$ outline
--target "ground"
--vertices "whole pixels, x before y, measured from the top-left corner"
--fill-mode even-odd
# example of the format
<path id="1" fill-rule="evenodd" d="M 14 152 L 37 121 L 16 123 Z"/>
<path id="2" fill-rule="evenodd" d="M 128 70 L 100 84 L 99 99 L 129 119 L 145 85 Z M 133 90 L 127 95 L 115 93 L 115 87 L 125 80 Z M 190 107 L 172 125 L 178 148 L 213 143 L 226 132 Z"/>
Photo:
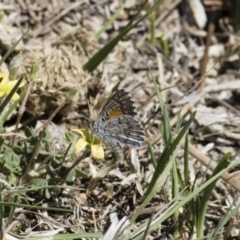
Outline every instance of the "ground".
<path id="1" fill-rule="evenodd" d="M 63 136 L 72 129 L 84 127 L 84 119 L 94 119 L 112 94 L 118 89 L 123 89 L 132 94 L 140 119 L 145 128 L 145 143 L 137 149 L 125 148 L 125 160 L 106 170 L 106 166 L 112 159 L 111 149 L 106 150 L 104 159 L 95 159 L 89 154 L 78 165 L 79 172 L 69 181 L 63 182 L 64 186 L 72 185 L 73 189 L 62 189 L 56 194 L 43 192 L 38 196 L 32 193 L 30 202 L 34 205 L 47 205 L 53 207 L 63 207 L 74 211 L 74 213 L 55 212 L 47 215 L 27 210 L 16 211 L 16 217 L 25 223 L 21 227 L 21 236 L 29 236 L 30 225 L 33 231 L 56 229 L 61 233 L 104 232 L 110 227 L 110 214 L 116 212 L 119 219 L 125 216 L 130 216 L 143 201 L 143 197 L 154 171 L 147 142 L 152 144 L 154 153 L 157 158 L 161 156 L 164 144 L 158 129 L 163 117 L 158 108 L 158 102 L 152 76 L 155 77 L 168 111 L 171 125 L 175 132 L 179 110 L 185 122 L 189 119 L 190 114 L 197 110 L 197 114 L 189 132 L 189 168 L 191 182 L 195 180 L 196 175 L 205 172 L 207 167 L 209 176 L 222 156 L 229 151 L 236 155 L 239 148 L 240 117 L 239 113 L 240 103 L 239 55 L 240 49 L 239 38 L 232 24 L 234 7 L 229 4 L 226 8 L 215 11 L 205 0 L 203 7 L 196 10 L 185 1 L 167 0 L 152 14 L 130 31 L 114 48 L 93 72 L 84 71 L 84 66 L 90 58 L 118 34 L 142 6 L 139 1 L 128 1 L 112 23 L 105 25 L 123 5 L 123 1 L 78 1 L 62 0 L 41 1 L 19 0 L 15 1 L 3 1 L 0 6 L 4 15 L 0 24 L 0 42 L 2 55 L 29 29 L 28 33 L 1 67 L 2 72 L 9 68 L 17 55 L 22 54 L 17 76 L 28 73 L 32 64 L 37 63 L 37 73 L 26 104 L 26 109 L 22 119 L 19 134 L 28 126 L 38 132 L 55 109 L 63 103 L 69 90 L 75 88 L 77 92 L 73 99 L 60 110 L 49 125 L 48 130 L 51 134 L 51 147 L 56 152 L 65 150 L 68 146 Z M 236 192 L 240 190 L 240 181 L 237 176 L 226 172 L 218 183 L 212 197 L 207 217 L 206 229 L 213 229 L 222 217 L 224 211 L 217 208 L 227 209 L 233 202 Z M 165 206 L 163 194 L 160 190 L 137 220 L 136 225 L 147 219 L 160 208 Z M 151 234 L 148 239 L 171 239 L 173 222 L 169 220 Z M 14 127 L 17 113 L 13 113 L 5 127 L 9 133 Z M 141 16 L 154 4 L 151 0 L 141 11 Z M 228 221 L 229 236 L 233 236 L 232 229 L 235 225 Z M 72 163 L 69 157 L 63 165 L 69 167 Z M 182 152 L 179 154 L 179 170 L 182 171 L 181 163 Z M 232 171 L 237 172 L 237 166 Z"/>

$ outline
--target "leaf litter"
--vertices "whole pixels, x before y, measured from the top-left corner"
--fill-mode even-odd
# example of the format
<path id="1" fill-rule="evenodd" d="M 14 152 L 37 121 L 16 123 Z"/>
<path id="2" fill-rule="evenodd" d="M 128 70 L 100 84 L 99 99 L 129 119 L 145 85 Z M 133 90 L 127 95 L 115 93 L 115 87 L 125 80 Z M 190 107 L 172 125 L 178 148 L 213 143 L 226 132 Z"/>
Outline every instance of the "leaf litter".
<path id="1" fill-rule="evenodd" d="M 189 18 L 183 19 L 185 11 L 179 11 L 178 7 L 186 9 L 181 1 L 167 0 L 160 8 L 156 17 L 156 44 L 150 44 L 150 17 L 130 32 L 113 50 L 99 67 L 91 75 L 81 69 L 89 58 L 117 34 L 119 30 L 128 22 L 138 5 L 129 2 L 125 9 L 101 36 L 99 40 L 94 37 L 107 20 L 120 6 L 122 2 L 92 1 L 36 1 L 33 5 L 27 0 L 1 4 L 5 13 L 4 20 L 0 24 L 1 35 L 0 40 L 2 51 L 8 49 L 18 38 L 21 33 L 31 28 L 29 35 L 16 49 L 16 53 L 22 51 L 23 56 L 19 74 L 27 72 L 32 63 L 36 62 L 38 66 L 37 76 L 27 103 L 26 113 L 34 118 L 33 124 L 39 128 L 36 120 L 50 114 L 57 106 L 63 102 L 69 89 L 76 88 L 77 93 L 70 105 L 62 109 L 57 117 L 53 132 L 62 137 L 69 128 L 83 125 L 76 112 L 88 117 L 96 116 L 100 109 L 116 87 L 131 92 L 136 103 L 142 122 L 146 122 L 157 109 L 157 100 L 153 84 L 149 72 L 149 67 L 158 80 L 167 106 L 172 120 L 176 116 L 179 110 L 187 105 L 192 106 L 186 109 L 185 115 L 192 111 L 197 110 L 196 120 L 190 131 L 195 146 L 214 162 L 219 159 L 222 153 L 230 150 L 234 154 L 239 148 L 239 54 L 239 39 L 233 32 L 230 24 L 223 21 L 224 15 L 219 21 L 224 41 L 217 34 L 212 36 L 212 43 L 209 49 L 204 86 L 200 87 L 200 69 L 205 47 L 204 37 L 208 34 L 206 28 L 199 26 L 199 17 L 192 6 L 191 9 L 198 26 L 191 22 Z M 139 149 L 124 152 L 126 160 L 110 171 L 104 172 L 104 167 L 111 157 L 111 151 L 107 152 L 108 158 L 96 161 L 89 157 L 79 163 L 78 167 L 90 177 L 73 179 L 74 190 L 69 191 L 65 190 L 50 199 L 41 199 L 46 205 L 74 209 L 74 214 L 53 213 L 51 216 L 19 209 L 14 222 L 21 216 L 21 236 L 29 236 L 30 232 L 36 233 L 54 229 L 58 232 L 105 231 L 110 226 L 109 219 L 112 212 L 117 212 L 120 219 L 131 213 L 141 204 L 143 195 L 154 171 L 151 165 L 146 143 Z M 215 228 L 215 221 L 221 218 L 223 209 L 227 209 L 233 201 L 236 187 L 220 181 L 210 204 L 206 225 L 208 231 Z M 158 137 L 159 119 L 150 121 L 146 131 L 147 140 L 154 143 L 154 152 L 158 157 L 162 153 L 162 140 Z M 192 173 L 204 172 L 206 168 L 195 153 L 193 158 L 189 159 Z M 159 193 L 154 198 L 144 216 L 148 218 L 156 206 L 164 204 L 163 196 Z M 162 53 L 161 38 L 164 34 L 167 39 L 171 53 L 168 59 Z M 151 235 L 152 239 L 163 236 L 167 239 L 171 239 L 167 234 L 171 226 L 167 222 L 159 236 L 156 230 Z M 229 236 L 233 236 L 236 229 L 235 224 L 229 224 L 228 229 Z M 89 96 L 91 115 L 88 110 L 85 96 L 86 92 Z M 37 204 L 39 200 L 36 196 L 32 196 L 32 204 Z M 95 176 L 97 176 L 91 190 L 86 193 Z"/>

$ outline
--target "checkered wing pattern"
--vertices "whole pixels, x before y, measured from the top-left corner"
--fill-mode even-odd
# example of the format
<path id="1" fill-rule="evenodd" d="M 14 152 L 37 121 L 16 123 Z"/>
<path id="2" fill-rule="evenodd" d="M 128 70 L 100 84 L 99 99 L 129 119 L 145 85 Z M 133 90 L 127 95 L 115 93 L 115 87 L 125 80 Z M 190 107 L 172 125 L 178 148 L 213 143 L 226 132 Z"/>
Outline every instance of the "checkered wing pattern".
<path id="1" fill-rule="evenodd" d="M 124 115 L 128 115 L 134 117 L 132 118 L 137 118 L 137 114 L 131 94 L 126 92 L 123 90 L 119 90 L 114 94 L 99 114 L 95 122 L 96 125 L 100 124 L 103 121 L 109 120 L 109 119 Z"/>

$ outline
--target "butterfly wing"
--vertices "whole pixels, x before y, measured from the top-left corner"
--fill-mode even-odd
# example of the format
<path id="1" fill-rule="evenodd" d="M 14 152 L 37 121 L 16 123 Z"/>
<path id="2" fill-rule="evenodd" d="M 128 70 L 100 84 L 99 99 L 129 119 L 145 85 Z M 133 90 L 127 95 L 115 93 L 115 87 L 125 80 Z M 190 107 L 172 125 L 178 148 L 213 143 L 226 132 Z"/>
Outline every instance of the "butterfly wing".
<path id="1" fill-rule="evenodd" d="M 123 90 L 119 90 L 114 94 L 99 114 L 95 122 L 96 125 L 102 124 L 103 121 L 107 121 L 109 119 L 124 115 L 127 115 L 137 118 L 137 114 L 131 94 L 126 92 Z"/>
<path id="2" fill-rule="evenodd" d="M 108 142 L 116 142 L 121 143 L 125 145 L 132 146 L 140 146 L 142 143 L 144 139 L 145 133 L 142 124 L 131 116 L 127 116 L 123 115 L 116 118 L 110 119 L 103 123 L 102 129 L 104 133 L 103 138 Z"/>
<path id="3" fill-rule="evenodd" d="M 143 141 L 145 135 L 143 127 L 138 118 L 136 110 L 131 94 L 126 92 L 123 90 L 118 90 L 112 97 L 102 110 L 93 124 L 93 133 L 99 137 L 103 140 L 109 143 L 113 142 L 116 143 L 120 143 L 131 146 L 140 146 Z"/>

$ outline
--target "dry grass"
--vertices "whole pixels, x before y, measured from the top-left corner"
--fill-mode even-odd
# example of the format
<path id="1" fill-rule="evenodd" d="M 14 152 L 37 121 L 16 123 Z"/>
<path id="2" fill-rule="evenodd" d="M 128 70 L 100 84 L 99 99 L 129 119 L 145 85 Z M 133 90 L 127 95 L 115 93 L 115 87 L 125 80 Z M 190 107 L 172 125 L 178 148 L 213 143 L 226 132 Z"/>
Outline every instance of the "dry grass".
<path id="1" fill-rule="evenodd" d="M 229 23 L 223 21 L 226 17 L 222 14 L 218 20 L 218 27 L 211 36 L 206 67 L 206 72 L 202 71 L 201 62 L 204 56 L 205 38 L 208 34 L 207 29 L 201 29 L 190 21 L 189 15 L 178 8 L 186 9 L 181 1 L 167 0 L 156 13 L 155 26 L 155 44 L 150 44 L 150 18 L 131 31 L 114 49 L 100 66 L 91 75 L 83 70 L 83 66 L 89 58 L 117 34 L 120 29 L 127 24 L 137 7 L 137 1 L 129 1 L 125 9 L 101 36 L 97 41 L 95 35 L 109 18 L 121 5 L 121 1 L 91 1 L 38 1 L 20 0 L 2 2 L 0 6 L 6 15 L 0 25 L 0 46 L 3 54 L 21 34 L 29 28 L 31 29 L 24 43 L 20 44 L 13 55 L 21 51 L 23 55 L 19 74 L 27 72 L 32 63 L 36 62 L 38 66 L 37 76 L 26 106 L 26 122 L 22 122 L 23 126 L 30 125 L 36 128 L 40 119 L 50 115 L 55 108 L 64 101 L 66 93 L 73 87 L 77 89 L 77 93 L 71 104 L 64 108 L 54 120 L 56 124 L 50 131 L 60 137 L 71 128 L 82 126 L 77 113 L 89 117 L 85 94 L 89 95 L 91 118 L 95 117 L 107 99 L 115 89 L 124 89 L 132 93 L 140 114 L 142 122 L 149 122 L 146 126 L 146 140 L 153 144 L 155 155 L 159 156 L 162 151 L 162 140 L 157 130 L 160 120 L 151 119 L 157 108 L 157 99 L 151 77 L 149 73 L 149 67 L 157 79 L 162 90 L 162 96 L 168 108 L 172 121 L 172 126 L 176 125 L 176 115 L 183 106 L 182 115 L 187 118 L 193 110 L 197 110 L 197 116 L 190 132 L 192 145 L 196 147 L 191 149 L 190 170 L 193 181 L 197 173 L 204 172 L 211 158 L 210 170 L 215 168 L 214 162 L 228 151 L 236 153 L 239 148 L 240 125 L 239 104 L 240 91 L 239 66 L 239 37 L 234 34 Z M 28 235 L 30 225 L 36 232 L 48 229 L 57 229 L 61 232 L 104 231 L 109 227 L 109 214 L 117 211 L 119 218 L 131 214 L 140 204 L 154 170 L 151 165 L 147 144 L 136 150 L 125 151 L 125 161 L 121 162 L 89 192 L 89 188 L 96 180 L 96 175 L 109 161 L 111 153 L 107 151 L 107 158 L 98 162 L 90 157 L 83 160 L 78 167 L 90 176 L 85 179 L 77 178 L 73 185 L 80 190 L 64 191 L 49 200 L 34 198 L 33 204 L 44 203 L 55 207 L 62 206 L 74 209 L 76 215 L 56 213 L 51 215 L 25 210 L 17 210 L 16 219 L 21 218 L 22 223 L 21 236 Z M 236 195 L 236 189 L 240 190 L 236 168 L 235 179 L 226 184 L 226 180 L 231 175 L 225 175 L 224 181 L 219 182 L 212 198 L 207 217 L 206 227 L 212 230 Z M 140 223 L 165 204 L 160 191 L 139 218 Z M 170 50 L 170 57 L 166 58 L 161 52 L 161 38 L 164 34 Z M 161 236 L 167 237 L 173 224 L 168 222 L 162 228 Z M 149 239 L 160 237 L 156 230 Z M 229 228 L 235 224 L 229 223 Z M 189 17 L 185 19 L 184 14 Z"/>

